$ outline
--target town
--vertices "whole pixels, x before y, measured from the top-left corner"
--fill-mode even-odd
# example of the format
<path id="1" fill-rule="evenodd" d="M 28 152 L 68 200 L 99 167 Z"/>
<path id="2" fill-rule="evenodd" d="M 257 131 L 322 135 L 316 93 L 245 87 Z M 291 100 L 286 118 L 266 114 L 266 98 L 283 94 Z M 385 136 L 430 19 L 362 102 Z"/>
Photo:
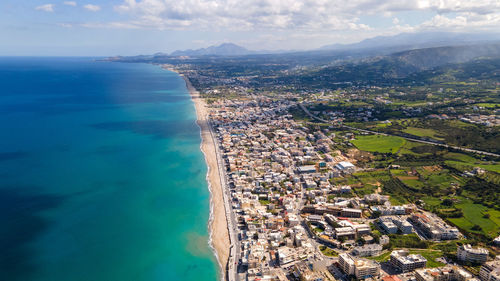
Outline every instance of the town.
<path id="1" fill-rule="evenodd" d="M 230 243 L 236 249 L 230 258 L 228 267 L 235 267 L 235 276 L 228 276 L 228 280 L 341 280 L 364 279 L 437 281 L 442 280 L 500 280 L 500 261 L 485 248 L 471 245 L 457 227 L 449 224 L 437 215 L 414 203 L 398 204 L 379 187 L 361 196 L 345 179 L 356 173 L 371 169 L 360 163 L 359 159 L 334 148 L 339 139 L 334 126 L 321 127 L 297 121 L 289 111 L 298 107 L 297 97 L 292 94 L 277 99 L 270 96 L 249 94 L 240 98 L 217 99 L 210 103 L 210 122 L 218 141 L 227 199 L 232 215 L 229 230 L 237 240 Z M 440 246 L 448 247 L 452 245 L 454 255 L 445 255 Z M 474 267 L 480 272 L 471 272 Z M 399 167 L 384 167 L 388 169 Z"/>

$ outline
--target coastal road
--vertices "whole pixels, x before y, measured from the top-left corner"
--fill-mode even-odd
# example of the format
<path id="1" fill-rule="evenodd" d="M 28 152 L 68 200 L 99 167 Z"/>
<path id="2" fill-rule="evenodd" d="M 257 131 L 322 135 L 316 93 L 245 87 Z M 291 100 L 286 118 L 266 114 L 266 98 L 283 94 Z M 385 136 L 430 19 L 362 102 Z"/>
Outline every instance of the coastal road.
<path id="1" fill-rule="evenodd" d="M 213 125 L 210 121 L 209 117 L 207 116 L 209 130 L 214 144 L 218 166 L 218 170 L 222 191 L 225 211 L 230 243 L 230 251 L 225 275 L 225 279 L 229 281 L 239 281 L 239 277 L 237 269 L 240 256 L 241 247 L 238 238 L 237 240 L 238 226 L 234 211 L 232 208 L 230 190 L 229 191 L 228 179 L 222 157 L 222 153 L 220 150 L 220 143 L 213 130 Z"/>
<path id="2" fill-rule="evenodd" d="M 386 136 L 394 136 L 403 138 L 411 141 L 416 142 L 433 145 L 468 152 L 485 155 L 489 156 L 500 157 L 500 154 L 497 154 L 489 152 L 472 149 L 445 144 L 428 141 L 407 137 L 378 132 L 364 129 L 361 129 L 343 124 L 340 126 L 347 128 L 351 130 L 356 130 L 367 133 Z M 299 107 L 309 116 L 314 119 L 320 121 L 324 123 L 331 123 L 330 121 L 320 118 L 313 114 L 302 104 L 298 103 Z"/>

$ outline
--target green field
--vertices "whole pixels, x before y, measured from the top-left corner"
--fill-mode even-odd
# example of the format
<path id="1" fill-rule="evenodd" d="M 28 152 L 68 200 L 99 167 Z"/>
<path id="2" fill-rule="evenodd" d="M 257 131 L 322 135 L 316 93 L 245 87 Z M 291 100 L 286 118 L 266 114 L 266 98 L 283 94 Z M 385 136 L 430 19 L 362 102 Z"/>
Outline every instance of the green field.
<path id="1" fill-rule="evenodd" d="M 449 218 L 447 219 L 458 227 L 467 231 L 492 237 L 496 237 L 500 231 L 500 211 L 485 206 L 480 204 L 475 204 L 469 199 L 462 197 L 458 197 L 460 201 L 452 206 L 454 208 L 461 209 L 463 213 L 463 217 L 457 218 Z M 426 197 L 422 198 L 426 205 L 426 209 L 438 209 L 442 210 L 451 207 L 441 205 L 443 198 Z M 480 226 L 482 230 L 473 230 L 474 225 Z"/>
<path id="2" fill-rule="evenodd" d="M 401 182 L 402 182 L 406 185 L 414 189 L 422 189 L 425 185 L 426 184 L 417 179 L 401 179 L 400 177 Z"/>
<path id="3" fill-rule="evenodd" d="M 271 202 L 268 200 L 259 200 L 259 203 L 262 205 L 267 205 Z"/>
<path id="4" fill-rule="evenodd" d="M 446 160 L 445 163 L 453 167 L 460 167 L 464 169 L 471 169 L 475 167 L 479 167 L 485 170 L 500 173 L 500 163 L 490 162 L 485 162 L 468 155 L 460 153 L 448 153 L 444 156 Z"/>
<path id="5" fill-rule="evenodd" d="M 366 257 L 369 259 L 374 260 L 378 262 L 384 262 L 388 261 L 390 257 L 391 251 L 389 251 L 387 252 L 375 257 Z"/>
<path id="6" fill-rule="evenodd" d="M 461 218 L 450 218 L 449 220 L 456 225 L 461 228 L 467 231 L 480 234 L 485 234 L 490 237 L 495 237 L 499 234 L 500 228 L 500 211 L 492 209 L 482 205 L 478 204 L 474 204 L 471 200 L 467 199 L 463 199 L 460 203 L 456 204 L 454 207 L 462 209 L 464 216 Z M 474 230 L 472 229 L 475 224 L 481 227 L 481 230 Z M 489 214 L 489 218 L 484 215 Z"/>
<path id="7" fill-rule="evenodd" d="M 367 136 L 359 136 L 354 140 L 351 141 L 358 149 L 371 152 L 390 153 L 395 153 L 407 142 L 403 138 L 391 136 L 373 135 Z"/>
<path id="8" fill-rule="evenodd" d="M 410 141 L 406 141 L 404 145 L 401 148 L 399 154 L 411 154 L 416 156 L 427 155 L 431 153 L 428 153 L 422 152 L 418 153 L 413 151 L 410 149 L 423 146 L 423 144 L 415 142 Z"/>
<path id="9" fill-rule="evenodd" d="M 443 138 L 438 135 L 440 134 L 436 131 L 432 129 L 419 128 L 413 127 L 409 127 L 405 129 L 404 128 L 403 132 L 413 135 L 421 137 L 427 137 L 432 138 L 438 140 L 443 140 Z"/>
<path id="10" fill-rule="evenodd" d="M 423 257 L 427 259 L 427 267 L 433 268 L 437 267 L 444 266 L 444 264 L 440 262 L 436 261 L 436 259 L 443 256 L 442 252 L 439 250 L 426 249 L 424 250 L 415 249 L 411 249 L 409 254 L 419 254 L 423 256 Z M 368 259 L 374 260 L 378 262 L 385 262 L 389 260 L 390 258 L 391 251 L 390 251 L 375 257 L 368 257 Z"/>
<path id="11" fill-rule="evenodd" d="M 475 105 L 475 106 L 487 108 L 493 108 L 500 107 L 500 104 L 496 103 L 478 103 L 473 105 Z"/>
<path id="12" fill-rule="evenodd" d="M 443 256 L 442 252 L 439 250 L 433 250 L 427 249 L 425 250 L 410 250 L 410 254 L 419 254 L 423 256 L 423 257 L 427 259 L 427 267 L 430 268 L 440 267 L 445 265 L 446 264 L 436 261 L 436 259 Z"/>
<path id="13" fill-rule="evenodd" d="M 418 168 L 417 170 L 420 174 L 425 182 L 430 186 L 439 188 L 440 189 L 447 189 L 454 184 L 459 185 L 463 184 L 463 180 L 461 177 L 455 176 L 447 169 L 443 169 L 438 171 L 428 171 L 422 168 Z"/>
<path id="14" fill-rule="evenodd" d="M 333 257 L 337 257 L 338 255 L 338 253 L 334 250 L 330 248 L 323 245 L 319 247 L 321 252 L 326 256 Z"/>
<path id="15" fill-rule="evenodd" d="M 466 163 L 476 163 L 480 161 L 480 160 L 466 154 L 453 152 L 452 152 L 445 154 L 445 159 L 453 160 L 454 161 L 458 161 Z"/>
<path id="16" fill-rule="evenodd" d="M 485 170 L 493 172 L 500 173 L 500 164 L 476 164 L 466 163 L 459 161 L 453 161 L 449 160 L 444 162 L 446 163 L 446 164 L 451 166 L 454 167 L 457 165 L 460 167 L 461 166 L 465 167 L 463 168 L 471 169 L 475 167 L 479 167 Z"/>

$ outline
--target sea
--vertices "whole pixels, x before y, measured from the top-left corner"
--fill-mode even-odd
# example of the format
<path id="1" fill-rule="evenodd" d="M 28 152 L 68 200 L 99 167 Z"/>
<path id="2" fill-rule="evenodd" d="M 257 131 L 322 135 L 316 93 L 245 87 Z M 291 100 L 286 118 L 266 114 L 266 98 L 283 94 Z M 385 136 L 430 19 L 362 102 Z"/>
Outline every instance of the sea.
<path id="1" fill-rule="evenodd" d="M 209 245 L 210 195 L 206 180 L 207 167 L 200 148 L 201 138 L 194 107 L 182 78 L 178 75 L 154 65 L 105 62 L 90 58 L 2 57 L 0 64 L 0 281 L 32 280 L 43 281 L 92 281 L 217 280 L 219 276 L 217 262 Z"/>

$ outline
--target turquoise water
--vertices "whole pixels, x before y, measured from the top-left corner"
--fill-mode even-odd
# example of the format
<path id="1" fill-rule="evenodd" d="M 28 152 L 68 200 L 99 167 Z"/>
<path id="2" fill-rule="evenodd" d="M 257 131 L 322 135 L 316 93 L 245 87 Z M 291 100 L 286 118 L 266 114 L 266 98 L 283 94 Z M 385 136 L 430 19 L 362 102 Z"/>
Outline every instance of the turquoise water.
<path id="1" fill-rule="evenodd" d="M 200 149 L 200 137 L 194 109 L 183 80 L 176 74 L 151 65 L 96 62 L 91 59 L 75 58 L 0 58 L 0 209 L 0 280 L 78 281 L 149 280 L 216 280 L 217 271 L 216 261 L 208 245 L 209 195 L 205 179 L 206 165 Z"/>

